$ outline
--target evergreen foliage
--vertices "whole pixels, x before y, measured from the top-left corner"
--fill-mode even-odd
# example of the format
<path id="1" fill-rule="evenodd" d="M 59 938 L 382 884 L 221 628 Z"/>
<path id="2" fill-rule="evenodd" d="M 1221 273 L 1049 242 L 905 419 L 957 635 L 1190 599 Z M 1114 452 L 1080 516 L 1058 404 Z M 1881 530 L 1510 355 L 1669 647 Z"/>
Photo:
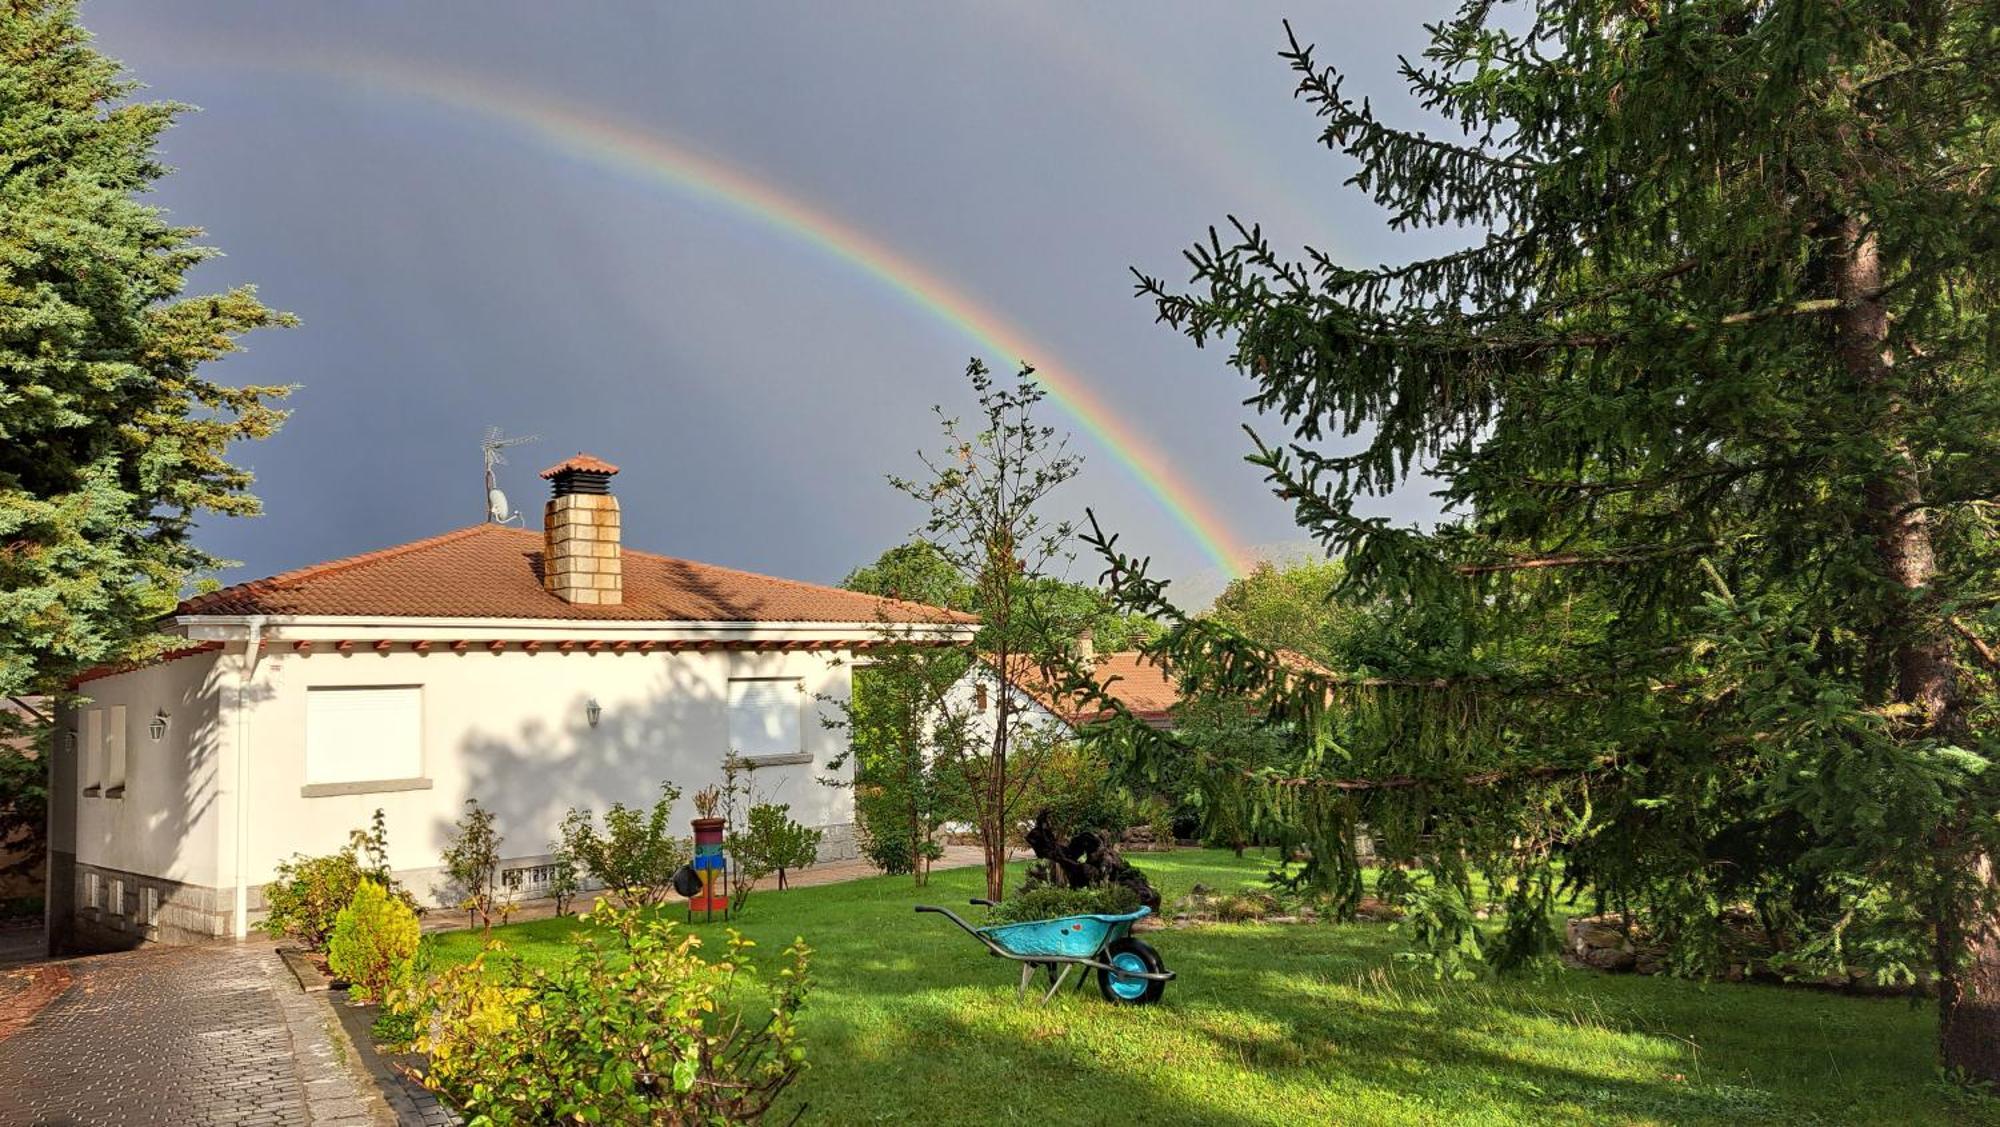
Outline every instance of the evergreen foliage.
<path id="1" fill-rule="evenodd" d="M 328 967 L 335 976 L 347 980 L 355 997 L 364 1002 L 383 1000 L 408 972 L 417 953 L 421 929 L 416 913 L 372 879 L 360 882 L 349 904 L 337 914 L 328 946 Z"/>
<path id="2" fill-rule="evenodd" d="M 174 608 L 188 579 L 219 564 L 190 541 L 199 514 L 255 514 L 250 473 L 226 459 L 229 443 L 270 436 L 284 417 L 271 404 L 285 387 L 223 385 L 204 375 L 204 366 L 232 352 L 245 331 L 292 322 L 263 305 L 248 286 L 211 296 L 183 296 L 187 272 L 220 252 L 198 244 L 199 229 L 175 225 L 138 197 L 169 171 L 154 155 L 159 138 L 186 106 L 129 100 L 138 86 L 117 63 L 93 50 L 69 0 L 22 0 L 0 7 L 0 275 L 0 545 L 0 695 L 55 690 L 81 669 L 143 654 L 155 619 Z"/>
<path id="3" fill-rule="evenodd" d="M 1991 0 L 1554 1 L 1511 6 L 1475 0 L 1438 26 L 1402 75 L 1420 104 L 1457 128 L 1455 138 L 1392 127 L 1296 38 L 1285 53 L 1331 147 L 1396 228 L 1470 226 L 1490 233 L 1464 250 L 1394 266 L 1357 269 L 1320 250 L 1289 256 L 1254 225 L 1237 223 L 1188 250 L 1190 286 L 1140 278 L 1163 320 L 1200 344 L 1221 343 L 1252 385 L 1250 402 L 1290 432 L 1252 455 L 1304 526 L 1342 560 L 1351 597 L 1381 608 L 1374 657 L 1327 676 L 1293 667 L 1219 621 L 1178 618 L 1143 565 L 1095 535 L 1121 606 L 1176 622 L 1155 649 L 1194 692 L 1237 697 L 1288 735 L 1284 764 L 1250 771 L 1260 807 L 1310 844 L 1312 875 L 1352 903 L 1361 890 L 1352 829 L 1365 821 L 1393 854 L 1429 868 L 1413 895 L 1448 906 L 1482 873 L 1511 910 L 1496 942 L 1467 944 L 1462 912 L 1437 910 L 1431 948 L 1510 964 L 1543 949 L 1556 868 L 1611 907 L 1643 912 L 1688 972 L 1713 966 L 1722 908 L 1745 903 L 1789 946 L 1896 977 L 1927 967 L 1941 977 L 1944 1063 L 1985 1080 L 2000 1080 L 2000 948 L 1992 857 L 2000 839 L 1992 698 L 2000 620 L 1993 519 L 2000 499 L 2000 338 L 1991 314 L 2000 277 L 2000 5 Z M 1419 471 L 1441 481 L 1448 519 L 1428 531 L 1356 514 L 1357 500 L 1403 486 Z M 1117 740 L 1136 761 L 1206 753 L 1139 724 L 1119 723 Z"/>

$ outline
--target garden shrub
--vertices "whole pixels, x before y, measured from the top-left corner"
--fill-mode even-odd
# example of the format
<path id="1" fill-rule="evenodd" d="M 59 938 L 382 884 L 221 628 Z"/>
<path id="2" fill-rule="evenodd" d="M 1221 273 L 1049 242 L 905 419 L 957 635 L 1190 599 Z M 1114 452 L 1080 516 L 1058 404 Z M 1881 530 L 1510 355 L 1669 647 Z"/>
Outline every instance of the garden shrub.
<path id="1" fill-rule="evenodd" d="M 929 789 L 923 784 L 912 785 L 899 780 L 864 782 L 855 787 L 856 825 L 858 844 L 864 857 L 882 873 L 895 875 L 918 872 L 920 862 L 925 867 L 943 857 L 943 849 L 929 834 L 931 819 L 911 811 L 929 809 L 911 797 L 912 790 Z"/>
<path id="2" fill-rule="evenodd" d="M 806 1065 L 796 1017 L 807 995 L 809 950 L 800 940 L 785 952 L 788 963 L 773 976 L 759 975 L 747 956 L 752 945 L 732 930 L 725 956 L 712 964 L 699 957 L 700 938 L 678 934 L 674 922 L 639 908 L 603 907 L 585 917 L 598 926 L 578 931 L 575 948 L 553 966 L 528 966 L 495 943 L 469 963 L 447 969 L 405 994 L 416 1034 L 412 1047 L 429 1058 L 417 1077 L 472 1122 L 505 1125 L 556 1122 L 659 1123 L 743 1123 L 757 1120 Z"/>
<path id="3" fill-rule="evenodd" d="M 1112 782 L 1109 766 L 1103 755 L 1078 741 L 1065 741 L 1050 748 L 1042 758 L 1031 785 L 1031 794 L 1020 807 L 1032 813 L 1046 809 L 1050 823 L 1065 838 L 1087 830 L 1114 841 L 1136 820 L 1134 805 L 1129 796 Z"/>
<path id="4" fill-rule="evenodd" d="M 739 865 L 746 885 L 771 872 L 778 873 L 778 888 L 786 888 L 786 873 L 790 870 L 807 868 L 816 862 L 824 830 L 806 827 L 790 818 L 788 804 L 756 804 L 749 809 L 744 831 L 730 834 L 726 846 Z"/>
<path id="5" fill-rule="evenodd" d="M 450 892 L 457 906 L 478 917 L 483 928 L 490 929 L 494 915 L 509 915 L 513 906 L 501 889 L 499 875 L 501 835 L 495 830 L 493 814 L 482 807 L 476 799 L 466 799 L 467 811 L 455 825 L 441 857 Z"/>
<path id="6" fill-rule="evenodd" d="M 416 914 L 374 881 L 364 879 L 356 889 L 350 903 L 337 914 L 328 949 L 328 967 L 335 976 L 349 982 L 352 995 L 363 1002 L 386 999 L 391 988 L 407 974 L 419 946 L 420 927 Z"/>
<path id="7" fill-rule="evenodd" d="M 990 910 L 989 918 L 992 923 L 1015 923 L 1091 914 L 1120 915 L 1136 910 L 1140 905 L 1137 893 L 1125 885 L 1107 885 L 1083 889 L 1065 889 L 1048 884 L 1022 890 Z"/>
<path id="8" fill-rule="evenodd" d="M 362 883 L 372 881 L 413 912 L 417 909 L 414 898 L 392 879 L 388 865 L 384 811 L 376 809 L 369 829 L 351 831 L 348 845 L 336 853 L 314 857 L 299 854 L 277 865 L 277 879 L 264 887 L 267 915 L 258 927 L 275 938 L 291 938 L 309 951 L 324 952 L 339 912 L 347 906 Z"/>
<path id="9" fill-rule="evenodd" d="M 672 894 L 672 875 L 692 858 L 692 841 L 671 833 L 671 809 L 681 794 L 679 788 L 663 781 L 659 798 L 649 811 L 615 802 L 605 814 L 603 830 L 599 831 L 591 810 L 571 808 L 560 826 L 561 855 L 570 860 L 582 876 L 604 887 L 620 905 L 666 903 Z"/>

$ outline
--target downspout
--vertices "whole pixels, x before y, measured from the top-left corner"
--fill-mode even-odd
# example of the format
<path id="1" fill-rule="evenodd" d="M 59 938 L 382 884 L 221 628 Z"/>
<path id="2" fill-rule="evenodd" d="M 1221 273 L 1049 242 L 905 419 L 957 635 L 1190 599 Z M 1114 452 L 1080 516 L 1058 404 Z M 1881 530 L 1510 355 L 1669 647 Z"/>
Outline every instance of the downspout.
<path id="1" fill-rule="evenodd" d="M 234 912 L 234 936 L 239 939 L 248 938 L 248 893 L 247 869 L 248 853 L 247 805 L 249 777 L 249 756 L 247 710 L 249 687 L 254 678 L 261 652 L 262 634 L 266 619 L 262 614 L 246 617 L 246 648 L 237 683 L 235 729 L 235 763 L 234 842 L 236 880 Z"/>

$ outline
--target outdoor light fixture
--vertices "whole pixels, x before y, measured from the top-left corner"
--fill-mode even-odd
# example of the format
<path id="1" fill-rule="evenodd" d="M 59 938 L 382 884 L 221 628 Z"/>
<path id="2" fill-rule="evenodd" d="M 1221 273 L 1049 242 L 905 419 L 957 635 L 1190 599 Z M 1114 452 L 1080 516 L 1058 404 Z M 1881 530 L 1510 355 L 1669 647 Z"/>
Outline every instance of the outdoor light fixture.
<path id="1" fill-rule="evenodd" d="M 66 752 L 73 754 L 77 751 L 79 740 L 77 732 L 73 730 L 68 730 L 63 733 L 65 749 Z"/>
<path id="2" fill-rule="evenodd" d="M 148 728 L 151 740 L 157 742 L 163 739 L 168 729 L 168 715 L 161 710 L 150 720 Z"/>
<path id="3" fill-rule="evenodd" d="M 598 701 L 593 697 L 588 699 L 585 708 L 586 718 L 589 725 L 594 728 L 598 726 L 602 713 L 602 708 Z"/>

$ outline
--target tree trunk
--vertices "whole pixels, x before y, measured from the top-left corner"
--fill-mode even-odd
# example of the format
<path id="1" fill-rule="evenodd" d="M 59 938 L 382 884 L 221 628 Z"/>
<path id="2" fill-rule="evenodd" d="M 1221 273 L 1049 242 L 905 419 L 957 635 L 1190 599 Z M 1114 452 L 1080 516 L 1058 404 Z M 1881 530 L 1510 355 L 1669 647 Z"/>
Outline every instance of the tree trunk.
<path id="1" fill-rule="evenodd" d="M 1887 469 L 1866 487 L 1865 499 L 1874 530 L 1877 558 L 1896 595 L 1881 627 L 1895 649 L 1896 702 L 1916 707 L 1928 735 L 1951 739 L 1962 724 L 1951 638 L 1930 602 L 1930 588 L 1936 574 L 1935 552 L 1917 464 L 1904 433 L 1905 402 L 1890 383 L 1895 358 L 1888 343 L 1890 316 L 1880 294 L 1883 283 L 1878 242 L 1861 217 L 1843 216 L 1835 229 L 1840 359 L 1858 388 L 1881 395 L 1876 432 L 1889 456 Z M 2000 1084 L 2000 929 L 1992 915 L 1996 879 L 1992 859 L 1974 849 L 1951 849 L 1964 835 L 1949 830 L 1939 843 L 1943 857 L 1956 859 L 1964 881 L 1948 881 L 1933 909 L 1940 994 L 1940 1051 L 1943 1064 L 1973 1080 Z"/>

